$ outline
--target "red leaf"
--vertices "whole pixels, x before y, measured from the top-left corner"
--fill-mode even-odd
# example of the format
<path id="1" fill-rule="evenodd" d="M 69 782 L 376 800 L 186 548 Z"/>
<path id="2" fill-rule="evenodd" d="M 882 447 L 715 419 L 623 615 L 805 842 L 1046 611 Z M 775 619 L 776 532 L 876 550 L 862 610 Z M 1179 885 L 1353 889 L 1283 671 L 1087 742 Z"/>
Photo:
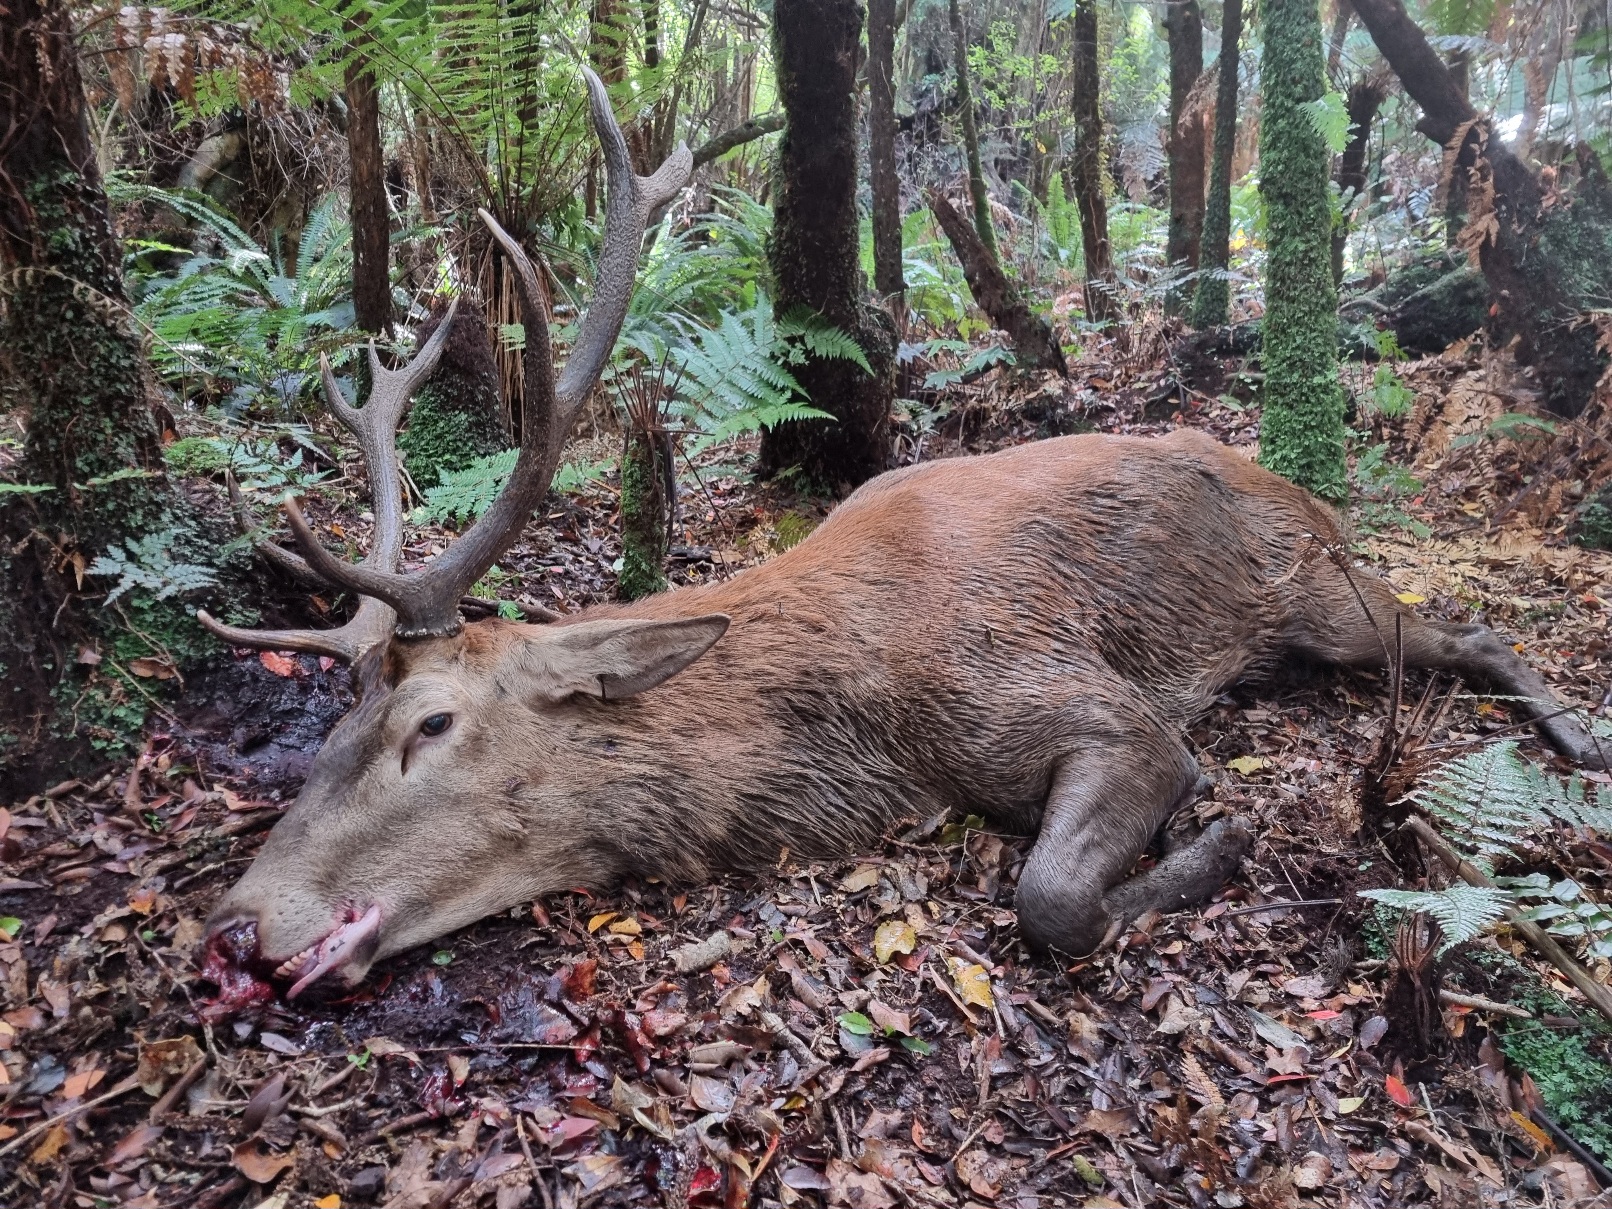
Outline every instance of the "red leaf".
<path id="1" fill-rule="evenodd" d="M 263 667 L 275 675 L 288 678 L 294 676 L 298 669 L 297 661 L 293 657 L 274 651 L 264 651 L 259 653 L 259 660 Z"/>
<path id="2" fill-rule="evenodd" d="M 1414 1103 L 1414 1096 L 1401 1078 L 1391 1074 L 1385 1077 L 1385 1089 L 1389 1097 L 1399 1106 L 1407 1108 L 1412 1107 Z"/>

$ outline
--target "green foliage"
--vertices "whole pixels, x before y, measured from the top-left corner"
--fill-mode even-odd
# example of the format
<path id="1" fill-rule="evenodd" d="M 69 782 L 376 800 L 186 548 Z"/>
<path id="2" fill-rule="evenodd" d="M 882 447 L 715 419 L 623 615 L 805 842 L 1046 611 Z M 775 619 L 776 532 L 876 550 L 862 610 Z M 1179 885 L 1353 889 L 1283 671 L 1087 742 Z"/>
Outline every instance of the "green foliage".
<path id="1" fill-rule="evenodd" d="M 1523 413 L 1505 413 L 1487 425 L 1481 433 L 1460 435 L 1451 442 L 1452 448 L 1458 448 L 1478 443 L 1486 439 L 1508 439 L 1519 442 L 1549 438 L 1557 433 L 1557 425 L 1543 418 Z"/>
<path id="2" fill-rule="evenodd" d="M 329 471 L 307 468 L 305 454 L 317 451 L 312 430 L 306 425 L 287 424 L 268 426 L 226 425 L 220 433 L 187 436 L 174 442 L 164 449 L 164 458 L 171 472 L 184 477 L 215 477 L 228 469 L 243 492 L 279 497 L 289 490 L 301 493 L 323 481 Z M 282 453 L 279 443 L 283 439 L 296 446 L 288 457 Z"/>
<path id="3" fill-rule="evenodd" d="M 262 402 L 283 413 L 313 387 L 320 352 L 338 354 L 353 342 L 350 233 L 339 196 L 330 194 L 315 208 L 303 232 L 294 264 L 285 265 L 277 254 L 265 250 L 203 195 L 122 183 L 112 191 L 120 201 L 160 203 L 198 225 L 201 246 L 173 271 L 158 270 L 148 249 L 137 246 L 127 266 L 136 315 L 153 336 L 152 363 L 164 380 L 216 397 L 227 396 L 226 408 L 237 413 Z"/>
<path id="4" fill-rule="evenodd" d="M 1437 921 L 1444 935 L 1441 954 L 1456 945 L 1474 939 L 1502 917 L 1512 899 L 1504 890 L 1457 883 L 1438 891 L 1408 891 L 1389 889 L 1360 890 L 1360 897 L 1371 899 L 1392 909 L 1407 912 L 1424 912 Z"/>
<path id="5" fill-rule="evenodd" d="M 1261 71 L 1260 187 L 1265 199 L 1268 233 L 1263 360 L 1266 377 L 1262 389 L 1261 463 L 1327 500 L 1342 501 L 1347 495 L 1343 396 L 1337 366 L 1337 297 L 1330 266 L 1331 214 L 1328 149 L 1308 108 L 1325 93 L 1318 9 L 1304 0 L 1268 0 L 1262 8 L 1265 40 Z"/>
<path id="6" fill-rule="evenodd" d="M 1568 1134 L 1606 1160 L 1612 1162 L 1612 1066 L 1591 1047 L 1602 1040 L 1599 1030 L 1593 1028 L 1561 1033 L 1536 1022 L 1518 1022 L 1507 1027 L 1500 1043 L 1508 1059 L 1530 1074 L 1548 1110 Z"/>
<path id="7" fill-rule="evenodd" d="M 1061 267 L 1078 274 L 1083 268 L 1084 254 L 1078 207 L 1066 195 L 1062 173 L 1053 173 L 1048 185 L 1046 205 L 1040 208 L 1047 243 L 1053 257 Z"/>
<path id="8" fill-rule="evenodd" d="M 1370 397 L 1370 409 L 1376 413 L 1387 418 L 1397 418 L 1408 414 L 1415 398 L 1414 393 L 1390 365 L 1379 364 L 1374 371 L 1372 390 Z"/>
<path id="9" fill-rule="evenodd" d="M 663 404 L 666 416 L 680 422 L 693 454 L 722 440 L 796 420 L 833 418 L 830 414 L 810 405 L 792 371 L 812 356 L 851 361 L 867 370 L 867 358 L 853 337 L 815 315 L 801 312 L 774 320 L 771 301 L 760 294 L 748 312 L 723 312 L 715 325 L 668 345 L 653 337 L 639 340 L 637 351 L 647 362 L 668 364 L 672 398 Z"/>
<path id="10" fill-rule="evenodd" d="M 476 519 L 490 507 L 514 470 L 520 451 L 512 449 L 476 459 L 462 469 L 443 473 L 439 484 L 425 492 L 423 506 L 411 512 L 411 520 L 416 524 L 445 521 L 458 524 Z M 563 464 L 555 474 L 551 489 L 563 493 L 579 490 L 588 481 L 601 479 L 608 468 L 608 463 L 599 462 L 582 466 L 572 463 Z"/>
<path id="11" fill-rule="evenodd" d="M 1401 503 L 1422 490 L 1423 483 L 1406 468 L 1387 459 L 1387 444 L 1378 443 L 1367 447 L 1357 456 L 1352 473 L 1359 518 L 1359 528 L 1365 533 L 1375 533 L 1391 527 L 1403 528 L 1424 541 L 1433 534 L 1430 528 L 1404 511 Z"/>
<path id="12" fill-rule="evenodd" d="M 1495 13 L 1496 0 L 1428 0 L 1426 11 L 1435 31 L 1447 37 L 1458 36 L 1472 37 L 1487 34 Z"/>
<path id="13" fill-rule="evenodd" d="M 1349 140 L 1350 126 L 1345 99 L 1342 94 L 1329 88 L 1323 95 L 1312 101 L 1302 103 L 1299 107 L 1308 119 L 1312 128 L 1324 143 L 1331 154 L 1341 154 Z"/>
<path id="14" fill-rule="evenodd" d="M 1573 528 L 1575 542 L 1593 549 L 1612 550 L 1612 487 L 1608 487 L 1586 500 L 1577 511 Z"/>
<path id="15" fill-rule="evenodd" d="M 88 566 L 87 574 L 119 578 L 106 600 L 107 605 L 113 603 L 126 593 L 138 589 L 161 601 L 177 595 L 213 586 L 218 580 L 212 567 L 173 560 L 171 552 L 177 529 L 130 538 L 122 544 L 112 544 Z"/>
<path id="16" fill-rule="evenodd" d="M 410 411 L 408 426 L 397 438 L 397 447 L 415 484 L 423 490 L 429 490 L 440 484 L 445 473 L 462 470 L 471 465 L 481 455 L 473 430 L 472 418 L 462 411 L 436 407 L 422 407 L 417 404 Z"/>
<path id="17" fill-rule="evenodd" d="M 1523 759 L 1516 741 L 1494 743 L 1442 764 L 1424 779 L 1407 799 L 1431 818 L 1442 835 L 1468 862 L 1492 876 L 1499 862 L 1539 858 L 1541 838 L 1558 823 L 1602 833 L 1612 830 L 1612 801 L 1602 803 L 1577 773 L 1564 780 Z M 1595 957 L 1612 957 L 1612 909 L 1595 899 L 1576 878 L 1553 878 L 1538 870 L 1519 876 L 1494 877 L 1495 887 L 1478 888 L 1459 883 L 1437 891 L 1370 890 L 1360 894 L 1394 908 L 1424 911 L 1438 920 L 1450 945 L 1475 938 L 1510 909 L 1518 908 L 1520 917 L 1540 924 L 1554 935 L 1580 943 Z M 1611 741 L 1612 729 L 1592 719 Z"/>

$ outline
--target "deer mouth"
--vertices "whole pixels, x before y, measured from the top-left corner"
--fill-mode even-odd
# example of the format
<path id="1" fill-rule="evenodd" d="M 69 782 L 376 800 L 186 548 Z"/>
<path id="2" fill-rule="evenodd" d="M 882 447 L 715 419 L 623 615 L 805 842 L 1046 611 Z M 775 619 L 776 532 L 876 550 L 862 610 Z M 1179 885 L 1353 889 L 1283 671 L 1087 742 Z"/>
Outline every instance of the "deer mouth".
<path id="1" fill-rule="evenodd" d="M 378 904 L 373 904 L 363 911 L 348 907 L 347 919 L 335 927 L 322 938 L 277 966 L 273 972 L 276 979 L 294 980 L 286 995 L 287 1000 L 295 999 L 302 991 L 332 971 L 337 970 L 373 951 L 378 940 L 382 913 Z"/>
<path id="2" fill-rule="evenodd" d="M 218 998 L 205 1002 L 203 1013 L 211 1021 L 228 1018 L 247 1008 L 267 1003 L 276 997 L 272 980 L 294 982 L 285 995 L 289 1001 L 324 976 L 370 957 L 378 944 L 382 913 L 377 903 L 361 911 L 355 907 L 346 908 L 345 917 L 313 944 L 277 964 L 262 955 L 256 920 L 239 921 L 215 932 L 207 941 L 201 977 L 219 986 Z"/>

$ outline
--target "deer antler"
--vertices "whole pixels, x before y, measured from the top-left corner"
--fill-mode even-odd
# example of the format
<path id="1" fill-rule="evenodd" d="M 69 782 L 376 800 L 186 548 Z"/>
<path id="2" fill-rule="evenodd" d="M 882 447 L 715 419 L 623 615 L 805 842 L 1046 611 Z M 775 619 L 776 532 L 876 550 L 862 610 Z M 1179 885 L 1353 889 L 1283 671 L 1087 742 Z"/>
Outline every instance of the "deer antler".
<path id="1" fill-rule="evenodd" d="M 394 571 L 400 559 L 403 533 L 403 515 L 395 435 L 415 391 L 436 367 L 452 328 L 458 304 L 456 299 L 429 340 L 405 366 L 391 371 L 381 365 L 372 339 L 368 347 L 371 387 L 363 408 L 350 407 L 341 395 L 327 358 L 321 355 L 321 377 L 327 404 L 339 420 L 357 437 L 369 476 L 375 527 L 370 550 L 360 566 Z M 196 614 L 203 627 L 233 645 L 269 650 L 289 650 L 328 655 L 350 663 L 390 633 L 397 615 L 384 600 L 365 595 L 352 619 L 336 629 L 254 630 L 222 624 L 201 609 Z M 269 561 L 300 578 L 320 577 L 337 583 L 294 553 L 265 540 L 256 545 Z M 248 525 L 251 519 L 232 479 L 228 485 L 238 519 Z"/>
<path id="2" fill-rule="evenodd" d="M 513 264 L 525 331 L 523 441 L 514 471 L 492 507 L 459 539 L 425 569 L 407 576 L 394 571 L 395 564 L 372 556 L 356 566 L 335 557 L 319 543 L 294 501 L 286 501 L 288 521 L 309 566 L 319 577 L 384 603 L 396 612 L 395 634 L 404 638 L 454 634 L 462 627 L 458 601 L 516 538 L 549 489 L 565 440 L 610 356 L 630 302 L 646 224 L 650 216 L 682 188 L 692 168 L 692 155 L 682 144 L 651 177 L 634 175 L 625 140 L 614 118 L 605 88 L 593 71 L 583 68 L 590 94 L 591 114 L 607 170 L 608 193 L 604 242 L 598 267 L 594 301 L 583 320 L 564 371 L 555 382 L 548 330 L 535 268 L 530 258 L 485 209 L 478 213 Z"/>

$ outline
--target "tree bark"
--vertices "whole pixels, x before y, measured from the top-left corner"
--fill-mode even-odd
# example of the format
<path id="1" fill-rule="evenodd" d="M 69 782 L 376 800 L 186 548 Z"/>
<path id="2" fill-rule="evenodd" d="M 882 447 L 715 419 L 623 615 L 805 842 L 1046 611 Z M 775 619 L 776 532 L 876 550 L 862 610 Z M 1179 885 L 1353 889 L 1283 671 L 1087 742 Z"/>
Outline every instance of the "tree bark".
<path id="1" fill-rule="evenodd" d="M 1265 0 L 1260 149 L 1260 186 L 1267 213 L 1268 251 L 1262 361 L 1264 369 L 1260 459 L 1264 465 L 1325 499 L 1340 501 L 1347 497 L 1343 395 L 1337 369 L 1337 295 L 1330 269 L 1329 151 L 1303 107 L 1324 95 L 1321 29 L 1315 0 Z"/>
<path id="2" fill-rule="evenodd" d="M 1104 161 L 1098 50 L 1098 25 L 1096 0 L 1076 0 L 1073 18 L 1072 107 L 1075 129 L 1075 145 L 1069 168 L 1071 191 L 1080 213 L 1085 271 L 1085 310 L 1090 321 L 1103 322 L 1117 317 L 1117 300 L 1109 237 L 1103 167 Z"/>
<path id="3" fill-rule="evenodd" d="M 1379 73 L 1353 82 L 1346 95 L 1346 108 L 1350 125 L 1349 139 L 1341 156 L 1337 178 L 1340 194 L 1349 199 L 1350 212 L 1359 213 L 1365 194 L 1368 177 L 1368 161 L 1371 135 L 1377 113 L 1387 95 L 1387 80 Z M 1344 272 L 1344 257 L 1351 224 L 1347 213 L 1332 234 L 1332 272 L 1335 285 L 1341 286 Z"/>
<path id="4" fill-rule="evenodd" d="M 900 193 L 896 156 L 896 125 L 893 57 L 896 29 L 895 0 L 869 0 L 868 16 L 869 146 L 875 289 L 885 299 L 897 298 L 904 293 Z"/>
<path id="5" fill-rule="evenodd" d="M 930 189 L 926 199 L 956 253 L 975 301 L 990 317 L 995 327 L 1008 333 L 1013 344 L 1018 365 L 1027 368 L 1052 369 L 1067 376 L 1067 368 L 1063 354 L 1048 323 L 1032 311 L 996 261 L 987 251 L 970 225 L 940 192 Z"/>
<path id="6" fill-rule="evenodd" d="M 693 151 L 693 162 L 695 168 L 719 158 L 737 147 L 783 129 L 785 125 L 785 115 L 781 110 L 749 119 L 749 120 L 713 136 Z"/>
<path id="7" fill-rule="evenodd" d="M 379 333 L 390 329 L 392 315 L 389 274 L 389 216 L 385 188 L 385 167 L 380 128 L 379 95 L 375 77 L 363 55 L 356 55 L 346 66 L 345 91 L 348 108 L 349 184 L 353 258 L 353 290 L 356 325 L 362 330 Z"/>
<path id="8" fill-rule="evenodd" d="M 833 490 L 853 486 L 884 470 L 888 457 L 888 423 L 893 394 L 894 332 L 887 314 L 861 303 L 854 84 L 863 13 L 858 0 L 776 0 L 773 23 L 774 58 L 778 91 L 787 119 L 780 149 L 769 257 L 777 293 L 775 307 L 779 315 L 807 307 L 856 337 L 874 371 L 871 376 L 847 360 L 810 358 L 795 374 L 814 406 L 834 414 L 836 421 L 802 421 L 780 425 L 763 433 L 761 467 L 769 474 L 798 466 L 810 482 Z"/>
<path id="9" fill-rule="evenodd" d="M 1170 63 L 1170 97 L 1167 148 L 1170 201 L 1170 213 L 1166 246 L 1166 263 L 1174 270 L 1191 273 L 1199 267 L 1205 200 L 1205 170 L 1203 141 L 1198 131 L 1183 128 L 1182 119 L 1189 97 L 1203 70 L 1202 18 L 1198 0 L 1165 0 L 1165 23 Z M 1171 290 L 1166 303 L 1168 313 L 1181 314 L 1193 291 L 1189 283 Z"/>
<path id="10" fill-rule="evenodd" d="M 1192 326 L 1199 329 L 1224 325 L 1229 317 L 1230 285 L 1228 279 L 1232 172 L 1236 145 L 1242 11 L 1242 0 L 1225 0 L 1218 68 L 1217 95 L 1210 180 L 1204 220 L 1200 264 L 1201 274 L 1193 297 Z"/>
<path id="11" fill-rule="evenodd" d="M 1494 302 L 1493 334 L 1502 342 L 1517 337 L 1517 361 L 1534 369 L 1548 406 L 1560 415 L 1576 415 L 1589 400 L 1602 363 L 1593 326 L 1577 322 L 1582 305 L 1563 283 L 1571 276 L 1541 252 L 1539 238 L 1542 221 L 1540 184 L 1525 164 L 1505 145 L 1493 138 L 1434 49 L 1398 0 L 1354 0 L 1354 9 L 1407 92 L 1424 112 L 1417 129 L 1446 148 L 1462 133 L 1457 169 L 1480 178 L 1486 195 L 1492 191 L 1492 224 L 1486 221 L 1478 256 Z"/>
<path id="12" fill-rule="evenodd" d="M 990 208 L 989 196 L 984 177 L 980 153 L 976 111 L 972 98 L 967 57 L 967 36 L 959 0 L 949 0 L 949 12 L 961 129 L 968 171 L 968 183 L 972 203 L 974 224 L 980 240 L 993 260 L 999 261 L 999 253 Z"/>
<path id="13" fill-rule="evenodd" d="M 26 490 L 0 493 L 0 788 L 0 801 L 27 795 L 77 755 L 77 775 L 94 766 L 90 740 L 115 751 L 138 725 L 141 698 L 117 681 L 109 637 L 129 638 L 116 609 L 86 608 L 83 593 L 103 590 L 104 582 L 81 573 L 113 544 L 165 532 L 189 515 L 164 478 L 160 441 L 145 394 L 140 341 L 128 322 L 119 242 L 112 226 L 89 132 L 69 10 L 63 0 L 12 0 L 0 30 L 0 399 L 26 422 L 22 455 L 5 477 Z M 201 632 L 183 617 L 175 602 L 151 602 L 132 593 L 121 604 L 145 620 Z M 95 667 L 79 652 L 107 649 L 106 667 Z"/>

